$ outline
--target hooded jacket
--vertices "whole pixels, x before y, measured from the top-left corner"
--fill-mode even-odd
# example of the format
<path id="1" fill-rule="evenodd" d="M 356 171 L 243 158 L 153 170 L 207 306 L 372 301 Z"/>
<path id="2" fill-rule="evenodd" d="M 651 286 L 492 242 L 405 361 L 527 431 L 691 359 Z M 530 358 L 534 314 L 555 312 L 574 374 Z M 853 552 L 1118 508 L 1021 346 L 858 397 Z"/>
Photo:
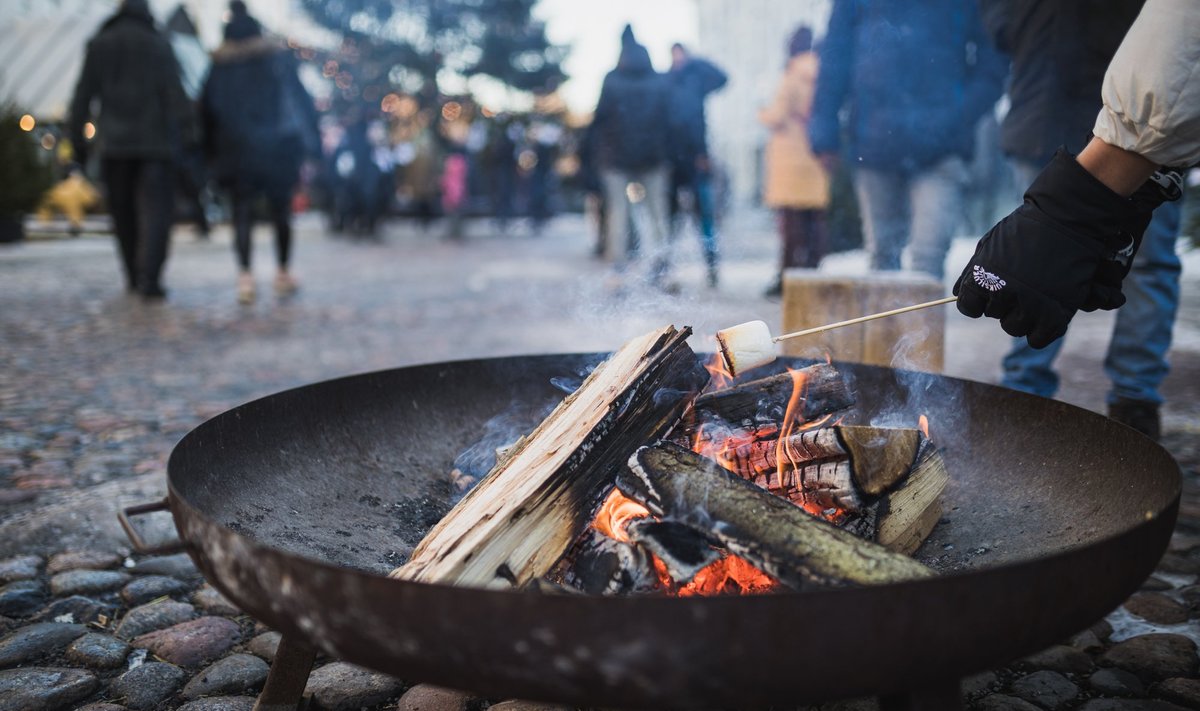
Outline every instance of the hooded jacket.
<path id="1" fill-rule="evenodd" d="M 976 123 L 1000 99 L 1008 63 L 992 46 L 981 23 L 976 0 L 835 0 L 828 30 L 820 50 L 821 73 L 817 86 L 810 129 L 811 146 L 816 154 L 840 152 L 840 112 L 848 107 L 851 157 L 859 165 L 873 169 L 906 172 L 921 171 L 952 155 L 971 157 Z"/>
<path id="2" fill-rule="evenodd" d="M 655 71 L 645 46 L 627 40 L 623 47 L 617 67 L 605 77 L 592 125 L 596 161 L 601 168 L 631 171 L 651 169 L 665 162 L 669 156 L 669 88 L 664 77 Z"/>
<path id="3" fill-rule="evenodd" d="M 183 88 L 176 59 L 168 40 L 156 30 L 145 0 L 126 0 L 119 11 L 108 20 L 88 44 L 83 66 L 71 104 L 69 132 L 78 153 L 82 153 L 86 144 L 83 135 L 84 126 L 92 117 L 93 102 L 99 102 L 96 139 L 102 156 L 108 158 L 169 159 L 194 138 L 195 126 L 189 103 Z"/>
<path id="4" fill-rule="evenodd" d="M 252 35 L 243 39 L 226 40 L 212 54 L 213 63 L 202 93 L 201 105 L 204 122 L 206 150 L 213 161 L 217 179 L 224 184 L 265 191 L 279 197 L 287 197 L 297 182 L 302 161 L 319 143 L 316 112 L 311 99 L 300 82 L 291 56 L 278 44 L 259 35 Z"/>

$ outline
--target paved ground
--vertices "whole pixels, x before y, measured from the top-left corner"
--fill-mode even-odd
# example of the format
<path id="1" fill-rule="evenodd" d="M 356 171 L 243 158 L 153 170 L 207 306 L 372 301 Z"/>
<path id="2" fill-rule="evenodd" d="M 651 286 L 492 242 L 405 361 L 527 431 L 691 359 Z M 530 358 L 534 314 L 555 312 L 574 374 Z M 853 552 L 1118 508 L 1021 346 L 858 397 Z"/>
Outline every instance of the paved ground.
<path id="1" fill-rule="evenodd" d="M 497 234 L 480 221 L 465 242 L 452 244 L 403 225 L 391 226 L 378 243 L 336 240 L 324 235 L 318 220 L 301 220 L 295 269 L 304 286 L 294 298 L 280 301 L 269 290 L 271 253 L 266 233 L 259 234 L 257 270 L 264 290 L 254 306 L 239 306 L 233 297 L 234 270 L 227 231 L 217 231 L 212 241 L 198 241 L 186 228 L 178 232 L 166 282 L 171 294 L 166 304 L 149 304 L 122 294 L 112 243 L 102 236 L 34 241 L 0 248 L 0 561 L 21 555 L 43 556 L 71 549 L 119 550 L 126 545 L 112 515 L 117 508 L 163 496 L 165 458 L 176 440 L 204 419 L 246 400 L 300 384 L 349 373 L 441 360 L 510 354 L 613 349 L 628 337 L 666 322 L 692 325 L 700 335 L 753 317 L 779 324 L 779 305 L 759 296 L 774 270 L 774 238 L 768 216 L 752 213 L 727 226 L 722 287 L 714 291 L 703 287 L 698 248 L 691 238 L 681 242 L 681 296 L 646 294 L 614 298 L 604 286 L 604 267 L 591 258 L 586 227 L 576 218 L 560 218 L 540 237 Z M 1200 555 L 1200 376 L 1200 253 L 1186 254 L 1184 301 L 1168 385 L 1165 444 L 1185 467 L 1188 491 L 1177 552 L 1183 571 L 1166 571 L 1170 590 L 1193 586 Z M 1063 356 L 1064 400 L 1101 410 L 1106 386 L 1100 366 L 1112 317 L 1094 314 L 1077 319 Z M 992 382 L 1008 341 L 993 323 L 952 316 L 948 318 L 947 373 Z M 863 268 L 862 254 L 831 257 L 827 270 L 851 272 Z M 963 263 L 973 245 L 966 239 L 956 243 L 949 264 Z M 994 680 L 996 690 L 1018 678 L 1005 672 Z"/>

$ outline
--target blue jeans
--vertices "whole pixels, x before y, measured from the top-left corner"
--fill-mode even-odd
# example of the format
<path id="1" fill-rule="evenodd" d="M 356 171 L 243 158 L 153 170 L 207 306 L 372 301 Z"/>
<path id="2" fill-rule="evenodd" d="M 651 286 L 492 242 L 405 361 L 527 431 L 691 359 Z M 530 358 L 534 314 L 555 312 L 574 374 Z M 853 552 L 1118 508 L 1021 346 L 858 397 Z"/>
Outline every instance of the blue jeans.
<path id="1" fill-rule="evenodd" d="M 901 255 L 906 243 L 910 248 L 912 269 L 930 274 L 939 279 L 943 278 L 945 257 L 960 220 L 966 169 L 963 160 L 956 156 L 951 156 L 919 173 L 911 174 L 862 168 L 856 169 L 855 186 L 862 216 L 865 242 L 871 258 L 871 268 L 877 270 L 900 270 Z"/>
<path id="2" fill-rule="evenodd" d="M 1182 206 L 1180 201 L 1162 204 L 1155 212 L 1122 289 L 1128 300 L 1118 311 L 1104 365 L 1105 372 L 1112 384 L 1107 400 L 1110 405 L 1119 398 L 1160 404 L 1164 401 L 1158 389 L 1170 369 L 1165 356 L 1170 347 L 1179 300 L 1181 263 L 1175 251 L 1175 243 L 1179 232 Z M 1023 338 L 1014 339 L 1013 348 L 1003 360 L 1003 385 L 1014 389 L 1052 398 L 1059 388 L 1059 378 L 1053 369 L 1053 362 L 1064 344 L 1061 338 L 1043 349 L 1032 349 Z M 1029 185 L 1040 170 L 1022 162 L 1013 164 L 1019 185 Z"/>

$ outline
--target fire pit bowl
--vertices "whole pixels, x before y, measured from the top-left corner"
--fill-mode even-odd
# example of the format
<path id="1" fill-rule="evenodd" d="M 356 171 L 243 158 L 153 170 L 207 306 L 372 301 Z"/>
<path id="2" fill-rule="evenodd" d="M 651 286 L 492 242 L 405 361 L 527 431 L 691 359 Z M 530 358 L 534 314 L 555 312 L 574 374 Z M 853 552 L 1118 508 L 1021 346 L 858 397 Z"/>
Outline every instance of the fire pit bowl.
<path id="1" fill-rule="evenodd" d="M 335 657 L 404 678 L 469 690 L 491 697 L 514 697 L 608 708 L 754 708 L 868 695 L 907 699 L 912 704 L 957 704 L 957 679 L 1039 650 L 1080 631 L 1120 604 L 1149 575 L 1168 543 L 1177 513 L 1182 478 L 1174 460 L 1154 442 L 1091 411 L 971 381 L 844 363 L 858 398 L 857 419 L 868 422 L 927 414 L 950 473 L 943 519 L 916 556 L 943 574 L 930 579 L 879 587 L 741 597 L 599 597 L 465 589 L 387 579 L 387 574 L 453 502 L 448 473 L 458 453 L 477 442 L 501 412 L 516 433 L 531 428 L 564 393 L 551 380 L 576 377 L 600 355 L 557 355 L 441 363 L 352 376 L 282 392 L 223 413 L 193 430 L 176 446 L 168 462 L 169 505 L 182 542 L 210 582 L 245 611 L 285 635 L 280 657 L 300 660 L 290 674 L 276 666 L 259 708 L 284 708 L 308 674 L 309 644 Z"/>

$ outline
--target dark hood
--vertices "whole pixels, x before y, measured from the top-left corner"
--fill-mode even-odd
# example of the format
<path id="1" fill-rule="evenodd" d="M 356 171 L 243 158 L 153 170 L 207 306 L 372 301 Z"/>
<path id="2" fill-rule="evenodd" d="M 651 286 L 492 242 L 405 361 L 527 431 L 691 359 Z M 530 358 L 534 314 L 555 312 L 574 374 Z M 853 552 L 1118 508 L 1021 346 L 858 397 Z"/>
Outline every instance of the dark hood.
<path id="1" fill-rule="evenodd" d="M 153 27 L 154 23 L 154 18 L 150 11 L 147 0 L 126 0 L 117 11 L 104 25 L 106 27 L 112 24 L 125 19 L 131 19 L 143 22 Z"/>
<path id="2" fill-rule="evenodd" d="M 654 69 L 648 51 L 645 46 L 635 42 L 626 44 L 622 48 L 617 67 L 617 72 L 633 75 L 638 75 L 654 73 Z"/>

